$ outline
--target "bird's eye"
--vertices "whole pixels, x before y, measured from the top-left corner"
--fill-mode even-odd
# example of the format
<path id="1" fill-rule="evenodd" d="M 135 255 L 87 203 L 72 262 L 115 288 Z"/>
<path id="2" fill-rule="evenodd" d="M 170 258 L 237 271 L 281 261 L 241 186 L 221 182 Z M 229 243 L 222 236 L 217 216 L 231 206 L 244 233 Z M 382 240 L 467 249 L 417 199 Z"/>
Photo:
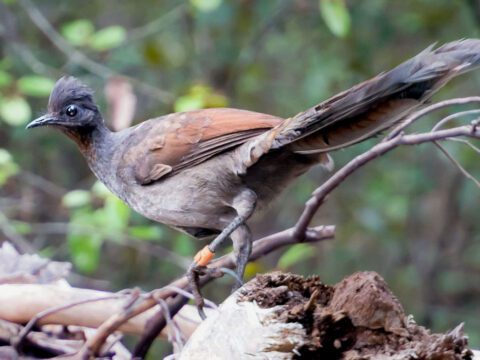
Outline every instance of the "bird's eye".
<path id="1" fill-rule="evenodd" d="M 74 117 L 77 114 L 78 110 L 77 106 L 73 105 L 68 105 L 70 106 L 67 106 L 65 111 L 66 115 L 70 117 Z"/>

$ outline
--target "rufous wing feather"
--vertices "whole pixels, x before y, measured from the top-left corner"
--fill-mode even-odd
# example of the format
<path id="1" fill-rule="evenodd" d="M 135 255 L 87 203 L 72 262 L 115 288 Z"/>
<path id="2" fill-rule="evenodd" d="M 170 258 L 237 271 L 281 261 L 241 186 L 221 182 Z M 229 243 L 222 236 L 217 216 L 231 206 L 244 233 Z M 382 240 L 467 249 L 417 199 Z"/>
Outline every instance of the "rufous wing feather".
<path id="1" fill-rule="evenodd" d="M 227 150 L 240 145 L 272 128 L 281 123 L 283 119 L 270 115 L 235 109 L 215 108 L 172 114 L 159 118 L 150 120 L 138 126 L 132 134 L 130 140 L 133 144 L 123 156 L 123 165 L 133 169 L 136 181 L 142 185 L 146 185 L 186 168 L 196 165 L 210 158 Z"/>

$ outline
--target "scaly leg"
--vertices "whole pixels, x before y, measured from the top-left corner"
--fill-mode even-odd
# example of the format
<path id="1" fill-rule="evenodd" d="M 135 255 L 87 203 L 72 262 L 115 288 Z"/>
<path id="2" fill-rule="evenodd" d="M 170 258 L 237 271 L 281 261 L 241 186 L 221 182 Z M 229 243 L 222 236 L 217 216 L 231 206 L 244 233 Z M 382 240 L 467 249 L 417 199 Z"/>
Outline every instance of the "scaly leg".
<path id="1" fill-rule="evenodd" d="M 192 264 L 188 269 L 187 276 L 194 299 L 200 316 L 204 319 L 205 315 L 203 311 L 204 301 L 199 286 L 199 276 L 209 272 L 206 267 L 213 257 L 216 250 L 224 240 L 231 236 L 234 240 L 234 247 L 237 269 L 237 274 L 242 278 L 251 251 L 252 243 L 250 232 L 244 223 L 251 215 L 255 209 L 256 199 L 256 194 L 249 189 L 245 189 L 233 200 L 232 207 L 236 210 L 237 215 L 233 220 L 212 242 L 197 253 Z M 247 238 L 241 239 L 242 235 Z"/>
<path id="2" fill-rule="evenodd" d="M 236 267 L 236 273 L 239 279 L 243 279 L 244 274 L 246 266 L 248 262 L 252 249 L 252 236 L 250 230 L 248 226 L 243 223 L 237 230 L 233 232 L 231 236 L 233 244 L 235 257 Z M 233 287 L 232 292 L 236 290 L 243 285 L 243 282 L 239 282 L 238 279 Z"/>

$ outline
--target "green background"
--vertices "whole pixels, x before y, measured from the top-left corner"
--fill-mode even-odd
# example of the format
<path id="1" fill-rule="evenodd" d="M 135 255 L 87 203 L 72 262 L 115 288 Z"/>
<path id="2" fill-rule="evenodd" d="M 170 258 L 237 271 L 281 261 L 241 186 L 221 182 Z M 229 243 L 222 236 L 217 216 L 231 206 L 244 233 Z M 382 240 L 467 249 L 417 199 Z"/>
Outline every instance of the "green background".
<path id="1" fill-rule="evenodd" d="M 104 89 L 109 76 L 128 75 L 137 99 L 134 122 L 172 112 L 204 107 L 230 106 L 288 117 L 401 62 L 433 43 L 478 36 L 480 25 L 480 5 L 476 0 L 371 1 L 252 1 L 200 0 L 182 1 L 52 1 L 2 0 L 0 6 L 0 241 L 9 239 L 23 250 L 36 251 L 50 258 L 74 262 L 74 273 L 69 280 L 73 285 L 112 290 L 138 286 L 146 290 L 164 285 L 183 273 L 193 254 L 204 245 L 136 215 L 97 183 L 73 143 L 53 130 L 25 131 L 25 123 L 45 111 L 49 92 L 57 78 L 65 74 L 76 75 L 96 90 L 96 98 L 109 122 Z M 382 275 L 417 322 L 443 332 L 464 321 L 473 346 L 480 347 L 480 253 L 479 188 L 459 173 L 433 145 L 425 145 L 395 150 L 361 169 L 332 194 L 316 216 L 313 224 L 337 224 L 337 240 L 313 245 L 298 245 L 248 265 L 247 276 L 276 269 L 305 274 L 319 274 L 325 282 L 332 283 L 355 271 L 374 270 Z M 256 238 L 292 226 L 313 189 L 329 176 L 319 167 L 297 181 L 253 227 Z M 475 72 L 449 83 L 433 100 L 480 94 L 480 73 Z M 445 146 L 473 175 L 480 176 L 479 155 L 458 142 Z M 338 168 L 379 140 L 370 141 L 332 154 Z M 227 277 L 207 286 L 206 295 L 218 303 L 224 299 L 233 280 Z M 413 131 L 428 130 L 445 111 L 415 124 Z M 170 352 L 167 344 L 156 344 L 154 355 Z"/>

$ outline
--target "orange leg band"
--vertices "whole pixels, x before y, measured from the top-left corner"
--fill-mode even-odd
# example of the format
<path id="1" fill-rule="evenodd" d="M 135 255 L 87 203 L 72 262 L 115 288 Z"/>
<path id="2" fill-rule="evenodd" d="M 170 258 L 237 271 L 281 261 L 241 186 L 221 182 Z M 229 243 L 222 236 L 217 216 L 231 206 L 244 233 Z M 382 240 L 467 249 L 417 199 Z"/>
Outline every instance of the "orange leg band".
<path id="1" fill-rule="evenodd" d="M 204 266 L 208 265 L 211 260 L 212 260 L 215 254 L 215 253 L 211 251 L 207 245 L 195 255 L 194 260 L 199 266 Z"/>

